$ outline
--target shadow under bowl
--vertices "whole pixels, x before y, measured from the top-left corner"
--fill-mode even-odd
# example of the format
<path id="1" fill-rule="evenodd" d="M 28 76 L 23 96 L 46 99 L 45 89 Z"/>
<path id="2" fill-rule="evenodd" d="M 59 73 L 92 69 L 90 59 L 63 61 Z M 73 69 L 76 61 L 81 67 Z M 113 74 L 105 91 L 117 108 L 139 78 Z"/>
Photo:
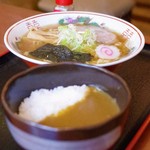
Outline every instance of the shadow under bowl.
<path id="1" fill-rule="evenodd" d="M 131 97 L 130 92 L 127 85 L 123 79 L 117 75 L 105 69 L 95 66 L 83 64 L 75 63 L 61 63 L 57 64 L 45 65 L 31 68 L 15 75 L 10 79 L 8 80 L 3 89 L 1 97 L 7 124 L 10 131 L 13 137 L 18 144 L 22 147 L 26 149 L 47 150 L 84 150 L 100 150 L 98 149 L 104 150 L 109 148 L 113 146 L 120 137 L 127 118 L 129 105 Z M 22 100 L 30 95 L 31 91 L 38 89 L 44 88 L 48 89 L 52 89 L 58 86 L 83 85 L 83 84 L 90 85 L 94 85 L 99 87 L 110 95 L 115 98 L 121 110 L 119 114 L 106 122 L 102 124 L 98 124 L 94 126 L 87 127 L 81 128 L 64 128 L 66 129 L 53 128 L 29 121 L 23 119 L 15 115 Z"/>

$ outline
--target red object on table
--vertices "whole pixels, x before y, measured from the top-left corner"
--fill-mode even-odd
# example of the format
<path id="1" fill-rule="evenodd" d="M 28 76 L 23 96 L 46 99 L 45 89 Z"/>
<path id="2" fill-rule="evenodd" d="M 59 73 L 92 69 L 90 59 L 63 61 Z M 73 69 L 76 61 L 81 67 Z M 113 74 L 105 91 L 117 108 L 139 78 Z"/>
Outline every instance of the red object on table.
<path id="1" fill-rule="evenodd" d="M 126 150 L 149 150 L 150 148 L 150 114 L 149 114 L 141 126 L 138 131 L 133 138 L 127 147 Z"/>
<path id="2" fill-rule="evenodd" d="M 55 0 L 56 4 L 61 5 L 67 6 L 73 4 L 73 0 Z"/>

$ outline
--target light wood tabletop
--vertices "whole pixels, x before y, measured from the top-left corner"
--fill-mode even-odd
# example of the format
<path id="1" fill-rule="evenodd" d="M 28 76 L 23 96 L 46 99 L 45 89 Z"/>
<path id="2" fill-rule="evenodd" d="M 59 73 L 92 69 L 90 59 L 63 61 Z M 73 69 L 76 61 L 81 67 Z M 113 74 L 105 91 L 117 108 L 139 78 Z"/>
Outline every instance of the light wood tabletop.
<path id="1" fill-rule="evenodd" d="M 0 23 L 1 21 L 0 30 L 1 30 L 0 35 L 0 56 L 2 56 L 8 52 L 8 51 L 5 46 L 4 43 L 4 35 L 7 29 L 12 25 L 18 21 L 20 21 L 20 20 L 30 16 L 33 15 L 41 13 L 40 11 L 37 11 L 23 8 L 10 5 L 0 3 L 0 14 L 4 14 L 2 15 L 0 15 Z"/>

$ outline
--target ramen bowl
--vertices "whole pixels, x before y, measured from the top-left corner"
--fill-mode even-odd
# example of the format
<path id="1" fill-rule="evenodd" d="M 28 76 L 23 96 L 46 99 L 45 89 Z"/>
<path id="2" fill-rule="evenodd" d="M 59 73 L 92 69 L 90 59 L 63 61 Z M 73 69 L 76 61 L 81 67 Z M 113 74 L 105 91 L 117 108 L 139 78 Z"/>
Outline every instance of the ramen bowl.
<path id="1" fill-rule="evenodd" d="M 50 149 L 59 150 L 99 150 L 107 150 L 115 144 L 122 134 L 128 114 L 128 110 L 130 102 L 131 97 L 130 92 L 127 85 L 124 80 L 117 75 L 105 69 L 92 65 L 83 64 L 75 63 L 57 63 L 59 64 L 44 65 L 36 67 L 31 68 L 18 74 L 17 74 L 7 81 L 2 91 L 1 100 L 2 98 L 2 105 L 4 109 L 5 116 L 8 127 L 13 137 L 18 144 L 25 149 L 31 149 L 46 150 Z M 86 127 L 76 128 L 68 128 L 70 127 L 62 128 L 58 128 L 50 127 L 33 122 L 22 118 L 17 115 L 19 105 L 24 98 L 29 96 L 32 91 L 43 88 L 50 89 L 59 86 L 82 85 L 82 84 L 91 85 L 95 85 L 97 86 L 110 95 L 115 98 L 120 110 L 119 114 L 111 118 L 107 121 L 103 123 L 90 126 Z"/>
<path id="2" fill-rule="evenodd" d="M 92 12 L 72 11 L 67 12 L 55 12 L 45 13 L 29 17 L 18 22 L 11 26 L 6 32 L 4 38 L 4 42 L 9 51 L 10 51 L 17 56 L 29 63 L 39 65 L 66 61 L 76 61 L 80 63 L 85 63 L 99 66 L 100 67 L 107 67 L 116 65 L 131 59 L 137 55 L 142 49 L 145 43 L 144 37 L 140 30 L 133 25 L 126 21 L 116 17 L 104 14 L 96 13 Z M 44 40 L 45 38 L 48 35 L 41 35 L 35 36 L 35 34 L 28 34 L 29 40 L 30 42 L 26 44 L 25 52 L 23 52 L 20 48 L 23 44 L 18 48 L 18 43 L 21 41 L 22 37 L 26 35 L 29 31 L 38 30 L 43 29 L 41 28 L 48 26 L 54 25 L 58 24 L 60 26 L 67 26 L 67 28 L 71 29 L 71 33 L 70 31 L 62 32 L 66 29 L 59 28 L 61 31 L 61 33 L 55 36 L 53 32 L 47 38 L 53 38 L 56 40 L 54 45 L 65 45 L 67 40 L 67 47 L 73 52 L 78 52 L 91 54 L 91 58 L 88 57 L 86 60 L 74 60 L 75 57 L 73 55 L 73 60 L 69 58 L 70 59 L 64 60 L 66 59 L 58 60 L 47 60 L 47 58 L 53 57 L 46 55 L 48 54 L 43 54 L 45 57 L 41 59 L 41 54 L 38 58 L 32 55 L 28 56 L 29 52 L 26 52 L 31 50 L 31 39 L 36 40 L 32 43 L 35 43 L 43 46 L 41 43 L 39 44 L 39 38 L 44 41 L 44 44 L 48 42 L 51 43 L 48 39 Z M 120 45 L 122 44 L 121 38 L 126 39 L 121 47 Z M 76 24 L 78 27 L 78 31 L 76 34 L 73 30 L 77 31 L 77 27 L 73 28 Z M 119 36 L 117 39 L 115 39 L 116 35 Z M 92 61 L 87 60 L 92 58 Z M 89 48 L 87 45 L 90 45 L 90 50 Z M 84 26 L 84 31 L 82 27 L 82 26 Z M 62 56 L 63 54 L 58 55 Z M 57 36 L 57 40 L 55 39 Z M 65 39 L 62 38 L 65 37 Z M 78 39 L 75 38 L 78 37 Z"/>

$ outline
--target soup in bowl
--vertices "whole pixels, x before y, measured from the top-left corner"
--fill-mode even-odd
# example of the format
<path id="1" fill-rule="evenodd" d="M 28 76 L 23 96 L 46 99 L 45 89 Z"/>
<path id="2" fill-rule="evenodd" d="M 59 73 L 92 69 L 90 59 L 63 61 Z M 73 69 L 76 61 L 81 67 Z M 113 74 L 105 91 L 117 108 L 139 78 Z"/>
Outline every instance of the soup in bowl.
<path id="1" fill-rule="evenodd" d="M 73 11 L 74 12 L 68 11 L 70 12 L 54 12 L 41 14 L 29 17 L 18 22 L 10 27 L 6 32 L 4 37 L 4 41 L 7 48 L 13 53 L 19 57 L 29 62 L 36 64 L 44 64 L 64 62 L 73 62 L 89 64 L 104 67 L 115 65 L 128 60 L 132 58 L 138 54 L 142 49 L 144 45 L 144 37 L 140 30 L 128 22 L 113 16 L 91 12 Z"/>
<path id="2" fill-rule="evenodd" d="M 8 127 L 13 137 L 18 144 L 25 149 L 42 149 L 69 150 L 79 149 L 98 150 L 106 150 L 110 148 L 115 144 L 122 134 L 128 114 L 128 110 L 131 97 L 129 89 L 124 80 L 117 75 L 109 71 L 96 66 L 79 63 L 56 63 L 58 64 L 45 65 L 31 68 L 12 77 L 5 85 L 2 92 L 2 104 L 5 114 Z"/>

